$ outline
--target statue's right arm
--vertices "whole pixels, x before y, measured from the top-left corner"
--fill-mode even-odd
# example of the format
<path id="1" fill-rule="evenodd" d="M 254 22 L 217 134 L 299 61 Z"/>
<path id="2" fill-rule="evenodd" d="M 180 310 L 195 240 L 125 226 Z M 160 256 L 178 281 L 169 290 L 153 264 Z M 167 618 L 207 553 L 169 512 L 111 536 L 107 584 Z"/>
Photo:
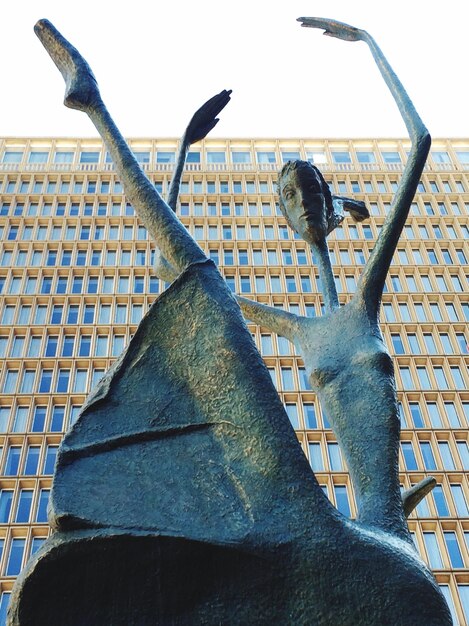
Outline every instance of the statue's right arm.
<path id="1" fill-rule="evenodd" d="M 179 220 L 169 205 L 164 201 L 143 172 L 103 103 L 96 80 L 86 61 L 74 47 L 46 20 L 40 20 L 35 27 L 36 33 L 64 78 L 66 85 L 65 106 L 86 112 L 106 144 L 125 190 L 128 199 L 163 255 L 179 274 L 191 264 L 206 259 L 205 254 Z"/>
<path id="2" fill-rule="evenodd" d="M 277 334 L 286 338 L 293 342 L 297 333 L 300 318 L 296 315 L 288 312 L 282 309 L 269 306 L 256 302 L 241 296 L 237 295 L 236 299 L 240 307 L 244 317 L 260 326 L 262 326 Z"/>

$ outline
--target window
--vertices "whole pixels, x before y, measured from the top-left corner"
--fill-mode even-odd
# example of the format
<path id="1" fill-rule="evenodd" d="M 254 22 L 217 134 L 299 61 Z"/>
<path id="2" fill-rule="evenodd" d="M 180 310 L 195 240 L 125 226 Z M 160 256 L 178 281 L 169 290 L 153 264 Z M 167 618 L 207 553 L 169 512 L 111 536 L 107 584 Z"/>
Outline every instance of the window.
<path id="1" fill-rule="evenodd" d="M 292 391 L 295 389 L 292 368 L 290 367 L 281 366 L 281 371 L 282 387 L 283 391 Z"/>
<path id="2" fill-rule="evenodd" d="M 324 464 L 321 449 L 321 444 L 318 442 L 308 442 L 309 453 L 310 459 L 310 463 L 313 471 L 318 472 L 324 471 Z"/>
<path id="3" fill-rule="evenodd" d="M 458 158 L 461 163 L 465 164 L 469 163 L 469 151 L 456 151 L 457 158 Z M 468 620 L 469 618 L 469 613 L 468 615 Z"/>
<path id="4" fill-rule="evenodd" d="M 63 428 L 65 412 L 65 407 L 56 405 L 53 408 L 50 429 L 51 432 L 61 432 Z"/>
<path id="5" fill-rule="evenodd" d="M 294 275 L 286 275 L 285 278 L 287 290 L 288 293 L 296 293 L 297 291 L 296 278 Z"/>
<path id="6" fill-rule="evenodd" d="M 405 322 L 409 322 L 410 320 L 410 315 L 408 305 L 405 303 L 399 303 L 398 305 L 401 319 Z"/>
<path id="7" fill-rule="evenodd" d="M 91 341 L 91 335 L 82 335 L 80 339 L 79 350 L 78 356 L 81 356 L 86 357 L 90 355 Z"/>
<path id="8" fill-rule="evenodd" d="M 223 164 L 227 161 L 226 160 L 225 152 L 219 151 L 208 151 L 206 157 L 207 163 L 212 164 Z"/>
<path id="9" fill-rule="evenodd" d="M 398 163 L 402 163 L 400 155 L 397 151 L 383 151 L 381 152 L 384 162 L 387 163 L 391 164 Z"/>
<path id="10" fill-rule="evenodd" d="M 30 517 L 33 494 L 34 493 L 32 489 L 21 489 L 19 495 L 15 519 L 15 523 L 28 523 Z"/>
<path id="11" fill-rule="evenodd" d="M 236 164 L 241 163 L 251 163 L 251 156 L 250 152 L 244 151 L 238 151 L 232 150 L 231 153 L 232 158 L 232 162 Z"/>
<path id="12" fill-rule="evenodd" d="M 372 151 L 358 150 L 357 150 L 356 154 L 359 163 L 375 163 L 376 161 L 375 155 Z"/>
<path id="13" fill-rule="evenodd" d="M 394 352 L 396 355 L 399 354 L 404 354 L 405 352 L 404 348 L 400 334 L 396 333 L 394 335 L 394 332 L 391 336 Z"/>
<path id="14" fill-rule="evenodd" d="M 240 277 L 241 289 L 241 293 L 249 293 L 252 291 L 251 280 L 250 276 L 242 276 Z"/>
<path id="15" fill-rule="evenodd" d="M 408 441 L 401 442 L 401 447 L 404 459 L 406 469 L 409 471 L 414 471 L 418 469 L 417 463 L 415 455 L 412 444 L 412 442 Z"/>
<path id="16" fill-rule="evenodd" d="M 456 534 L 454 531 L 445 531 L 443 533 L 451 565 L 454 568 L 463 568 L 464 564 L 462 556 Z"/>
<path id="17" fill-rule="evenodd" d="M 6 490 L 2 489 L 0 492 L 0 523 L 8 523 L 9 519 L 13 497 L 13 490 Z"/>
<path id="18" fill-rule="evenodd" d="M 5 476 L 14 476 L 18 474 L 20 458 L 21 456 L 21 446 L 11 446 L 8 448 L 4 471 Z"/>
<path id="19" fill-rule="evenodd" d="M 54 163 L 73 163 L 74 153 L 70 151 L 61 151 L 59 150 L 55 152 L 54 157 Z"/>
<path id="20" fill-rule="evenodd" d="M 445 441 L 438 441 L 438 447 L 442 460 L 444 469 L 449 470 L 454 470 L 455 466 L 453 458 L 449 444 L 449 442 Z"/>
<path id="21" fill-rule="evenodd" d="M 6 576 L 14 576 L 18 575 L 21 570 L 22 563 L 23 559 L 26 540 L 18 538 L 12 538 L 10 545 L 10 549 L 7 563 L 5 572 Z"/>
<path id="22" fill-rule="evenodd" d="M 410 402 L 409 405 L 412 418 L 415 428 L 424 428 L 425 426 L 424 422 L 419 403 L 417 402 Z"/>
<path id="23" fill-rule="evenodd" d="M 191 150 L 187 155 L 186 162 L 189 163 L 200 163 L 201 160 L 200 155 L 200 151 Z"/>
<path id="24" fill-rule="evenodd" d="M 437 467 L 434 456 L 432 450 L 430 442 L 420 442 L 420 447 L 422 454 L 425 470 L 433 470 L 437 469 Z"/>
<path id="25" fill-rule="evenodd" d="M 433 371 L 434 369 L 434 373 L 439 389 L 448 389 L 448 383 L 442 366 L 434 366 Z"/>
<path id="26" fill-rule="evenodd" d="M 334 485 L 334 491 L 337 509 L 346 517 L 350 517 L 351 513 L 349 499 L 346 485 Z"/>
<path id="27" fill-rule="evenodd" d="M 21 163 L 23 156 L 23 152 L 19 151 L 10 151 L 8 150 L 4 152 L 4 153 L 2 161 L 4 163 Z"/>
<path id="28" fill-rule="evenodd" d="M 159 163 L 174 163 L 175 161 L 175 155 L 174 151 L 169 151 L 159 150 L 156 154 L 156 162 Z"/>
<path id="29" fill-rule="evenodd" d="M 344 468 L 344 466 L 340 449 L 338 443 L 332 442 L 327 442 L 327 448 L 329 460 L 329 463 L 331 471 L 342 471 Z"/>
<path id="30" fill-rule="evenodd" d="M 276 163 L 276 159 L 275 152 L 271 151 L 257 151 L 256 154 L 257 162 L 260 164 L 269 163 L 274 164 Z"/>
<path id="31" fill-rule="evenodd" d="M 41 523 L 47 523 L 47 507 L 50 493 L 50 489 L 41 489 L 39 496 L 39 500 L 37 508 L 36 517 L 36 522 Z"/>
<path id="32" fill-rule="evenodd" d="M 28 349 L 27 356 L 31 358 L 34 358 L 39 356 L 39 352 L 42 339 L 41 336 L 31 336 L 29 343 Z"/>
<path id="33" fill-rule="evenodd" d="M 11 407 L 9 406 L 1 406 L 0 409 L 0 432 L 4 433 L 5 432 L 6 432 L 8 428 L 8 424 L 10 416 Z"/>
<path id="34" fill-rule="evenodd" d="M 85 393 L 87 389 L 87 385 L 88 371 L 87 369 L 77 369 L 75 374 L 75 378 L 73 388 L 73 393 Z"/>
<path id="35" fill-rule="evenodd" d="M 32 393 L 35 376 L 35 370 L 26 369 L 23 374 L 23 376 L 21 384 L 20 393 L 25 393 L 27 394 Z"/>
<path id="36" fill-rule="evenodd" d="M 82 151 L 80 154 L 80 163 L 98 163 L 100 154 L 98 151 Z"/>
<path id="37" fill-rule="evenodd" d="M 307 150 L 306 153 L 306 159 L 311 163 L 315 164 L 326 163 L 327 161 L 325 153 L 321 150 L 318 149 L 314 150 Z"/>
<path id="38" fill-rule="evenodd" d="M 93 324 L 94 322 L 95 310 L 95 305 L 93 304 L 86 304 L 84 308 L 83 317 L 83 323 L 86 324 Z"/>
<path id="39" fill-rule="evenodd" d="M 463 517 L 469 517 L 469 509 L 467 503 L 462 486 L 459 484 L 450 484 L 450 488 L 453 498 L 458 516 Z"/>
<path id="40" fill-rule="evenodd" d="M 46 453 L 44 461 L 43 474 L 48 475 L 52 475 L 53 473 L 58 450 L 58 446 L 52 445 L 48 445 L 46 449 Z"/>
<path id="41" fill-rule="evenodd" d="M 456 443 L 463 469 L 468 470 L 469 470 L 469 450 L 467 442 L 458 440 Z"/>
<path id="42" fill-rule="evenodd" d="M 432 569 L 442 569 L 443 565 L 439 548 L 435 532 L 427 531 L 423 533 L 423 537 L 427 555 L 428 563 Z"/>
<path id="43" fill-rule="evenodd" d="M 437 303 L 430 303 L 430 308 L 432 315 L 434 321 L 439 322 L 443 321 L 441 313 L 439 307 Z"/>
<path id="44" fill-rule="evenodd" d="M 293 428 L 298 429 L 299 427 L 299 419 L 297 405 L 293 403 L 287 403 L 285 406 L 286 412 Z"/>
<path id="45" fill-rule="evenodd" d="M 393 307 L 391 303 L 383 303 L 383 309 L 385 318 L 387 322 L 394 322 L 397 320 L 396 319 Z"/>
<path id="46" fill-rule="evenodd" d="M 311 429 L 317 429 L 317 420 L 314 403 L 303 403 L 303 411 L 305 424 L 306 428 Z"/>
<path id="47" fill-rule="evenodd" d="M 289 161 L 293 161 L 298 160 L 300 159 L 300 155 L 299 151 L 295 150 L 285 151 L 287 150 L 282 150 L 281 152 L 282 162 L 285 163 Z"/>
<path id="48" fill-rule="evenodd" d="M 127 305 L 125 304 L 117 304 L 115 311 L 115 323 L 121 324 L 125 324 L 126 323 L 127 313 Z"/>
<path id="49" fill-rule="evenodd" d="M 445 496 L 444 491 L 441 485 L 436 485 L 433 490 L 433 496 L 438 516 L 441 517 L 449 516 L 450 515 Z"/>
<path id="50" fill-rule="evenodd" d="M 352 162 L 350 154 L 348 151 L 336 151 L 332 150 L 332 156 L 333 162 L 339 164 L 350 163 Z"/>

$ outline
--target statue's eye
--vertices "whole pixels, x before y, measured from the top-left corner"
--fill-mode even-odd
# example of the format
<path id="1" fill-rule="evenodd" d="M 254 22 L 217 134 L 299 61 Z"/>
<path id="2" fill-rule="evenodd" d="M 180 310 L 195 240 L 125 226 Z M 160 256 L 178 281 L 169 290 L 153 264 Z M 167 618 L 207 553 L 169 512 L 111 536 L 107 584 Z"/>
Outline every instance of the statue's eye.
<path id="1" fill-rule="evenodd" d="M 284 193 L 284 195 L 285 199 L 289 199 L 293 197 L 294 196 L 294 192 L 291 190 L 289 190 Z"/>

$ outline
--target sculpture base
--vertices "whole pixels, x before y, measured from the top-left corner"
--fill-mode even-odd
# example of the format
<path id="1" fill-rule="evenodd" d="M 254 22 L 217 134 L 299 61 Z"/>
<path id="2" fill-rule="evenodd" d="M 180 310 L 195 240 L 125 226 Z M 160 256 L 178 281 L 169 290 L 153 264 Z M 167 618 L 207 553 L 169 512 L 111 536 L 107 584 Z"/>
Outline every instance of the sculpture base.
<path id="1" fill-rule="evenodd" d="M 90 530 L 54 534 L 44 545 L 22 574 L 14 591 L 11 605 L 15 607 L 8 621 L 9 626 L 65 625 L 70 626 L 140 626 L 169 625 L 274 623 L 277 603 L 272 601 L 269 589 L 278 588 L 281 571 L 274 572 L 273 559 L 256 556 L 232 547 L 205 544 L 177 538 L 116 534 L 106 536 L 105 531 Z"/>

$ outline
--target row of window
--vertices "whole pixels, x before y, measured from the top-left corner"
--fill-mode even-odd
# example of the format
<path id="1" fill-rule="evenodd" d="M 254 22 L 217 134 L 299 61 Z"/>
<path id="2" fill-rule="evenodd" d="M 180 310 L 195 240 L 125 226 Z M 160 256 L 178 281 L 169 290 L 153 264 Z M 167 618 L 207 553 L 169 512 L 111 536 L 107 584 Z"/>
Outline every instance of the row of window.
<path id="1" fill-rule="evenodd" d="M 409 332 L 405 333 L 404 337 L 398 332 L 392 332 L 390 334 L 393 353 L 397 355 L 408 354 L 418 355 L 423 354 L 422 346 L 423 344 L 425 353 L 432 355 L 441 354 L 449 355 L 454 354 L 469 354 L 469 347 L 467 339 L 463 332 L 450 333 L 446 332 L 435 333 L 429 332 L 422 332 L 420 329 L 415 332 Z"/>
<path id="2" fill-rule="evenodd" d="M 38 369 L 27 366 L 23 369 L 5 368 L 3 376 L 2 393 L 10 395 L 18 394 L 49 393 L 65 394 L 70 392 L 76 394 L 87 394 L 97 383 L 105 373 L 104 367 L 96 367 L 92 369 L 91 376 L 88 368 L 78 365 L 74 367 L 61 365 L 59 368 L 53 369 L 46 366 Z M 119 355 L 122 350 L 124 342 L 124 335 L 113 335 L 112 349 L 116 351 L 120 348 Z M 0 407 L 0 412 L 4 407 Z"/>
<path id="3" fill-rule="evenodd" d="M 468 375 L 468 369 L 466 365 L 440 364 L 432 363 L 428 365 L 417 365 L 408 363 L 408 365 L 398 365 L 397 370 L 400 376 L 397 378 L 398 388 L 406 391 L 413 390 L 426 390 L 437 389 L 441 391 L 452 389 L 462 390 L 466 390 L 469 386 L 466 382 Z M 465 369 L 465 376 L 463 372 Z"/>
<path id="4" fill-rule="evenodd" d="M 44 250 L 36 247 L 20 248 L 16 251 L 5 248 L 0 258 L 0 265 L 4 267 L 36 267 L 40 266 L 53 267 L 85 266 L 113 265 L 145 265 L 154 263 L 154 251 L 146 247 L 123 247 L 113 248 L 107 240 L 105 251 L 100 248 L 68 248 L 66 244 L 58 244 L 57 249 L 48 247 Z M 316 260 L 309 249 L 304 248 L 297 244 L 292 248 L 289 243 L 274 247 L 240 247 L 244 244 L 233 243 L 223 245 L 221 254 L 219 247 L 210 246 L 207 252 L 217 265 L 231 266 L 236 265 L 252 267 L 270 265 L 316 265 Z M 393 264 L 406 265 L 466 265 L 468 261 L 468 253 L 462 248 L 454 247 L 429 247 L 422 244 L 417 247 L 398 248 Z M 365 265 L 368 255 L 368 250 L 360 247 L 341 248 L 330 247 L 329 251 L 332 265 Z M 61 241 L 61 227 L 54 226 L 48 240 Z M 97 225 L 93 231 L 93 239 L 104 241 L 103 226 Z M 139 228 L 138 240 L 142 240 L 147 232 Z M 41 240 L 46 240 L 45 234 L 41 232 Z M 409 286 L 411 291 L 413 284 L 410 279 Z M 425 290 L 429 291 L 429 286 L 425 283 Z"/>
<path id="5" fill-rule="evenodd" d="M 420 399 L 420 394 L 406 394 L 399 403 L 399 409 L 402 429 L 438 429 L 447 428 L 453 429 L 466 428 L 469 423 L 469 400 L 451 399 L 447 397 L 439 401 L 433 397 L 427 398 L 424 391 L 422 399 Z"/>
<path id="6" fill-rule="evenodd" d="M 461 302 L 460 304 L 463 315 L 458 314 L 457 302 L 444 302 L 444 303 L 429 301 L 412 301 L 407 301 L 392 302 L 386 301 L 382 303 L 382 309 L 385 321 L 391 323 L 399 322 L 410 323 L 416 321 L 421 323 L 434 322 L 443 322 L 447 320 L 454 322 L 464 320 L 469 321 L 469 302 Z"/>
<path id="7" fill-rule="evenodd" d="M 106 247 L 105 251 L 98 249 L 77 249 L 61 246 L 60 251 L 50 248 L 26 250 L 20 249 L 15 253 L 10 250 L 4 250 L 0 257 L 0 267 L 7 267 L 71 267 L 78 267 L 87 265 L 94 266 L 143 266 L 154 265 L 154 251 L 146 248 L 128 248 L 119 246 L 115 248 Z M 5 281 L 4 277 L 0 277 L 0 281 Z"/>
<path id="8" fill-rule="evenodd" d="M 50 490 L 42 488 L 38 490 L 30 488 L 21 488 L 17 494 L 11 489 L 2 489 L 0 492 L 0 524 L 11 523 L 21 524 L 34 523 L 47 523 L 47 504 Z M 44 465 L 50 465 L 51 462 L 55 462 L 55 455 L 51 452 Z M 45 471 L 44 474 L 50 473 Z"/>
<path id="9" fill-rule="evenodd" d="M 146 277 L 137 275 L 132 276 L 128 274 L 115 276 L 90 274 L 85 277 L 77 275 L 71 276 L 43 276 L 39 278 L 32 276 L 26 276 L 24 282 L 22 277 L 13 276 L 10 281 L 8 294 L 79 294 L 83 293 L 92 294 L 100 293 L 107 294 L 144 294 Z M 158 285 L 152 284 L 150 293 L 157 293 Z M 6 313 L 7 317 L 4 323 L 9 325 L 11 317 Z M 0 294 L 2 286 L 2 280 L 0 276 Z M 8 312 L 8 307 L 3 310 Z"/>
<path id="10" fill-rule="evenodd" d="M 465 379 L 468 375 L 467 366 L 463 365 L 443 364 L 416 365 L 412 363 L 406 365 L 398 365 L 396 380 L 398 388 L 405 391 L 414 390 L 428 390 L 437 389 L 441 391 L 451 389 L 464 390 L 468 389 Z M 282 392 L 297 391 L 295 390 L 307 391 L 311 390 L 305 368 L 281 364 L 278 372 L 276 365 L 268 365 L 274 385 Z"/>
<path id="11" fill-rule="evenodd" d="M 469 399 L 460 399 L 451 395 L 439 400 L 432 393 L 429 398 L 414 394 L 402 399 L 399 405 L 402 429 L 453 429 L 466 428 L 469 423 Z M 31 406 L 22 398 L 18 398 L 15 406 L 4 404 L 0 405 L 0 433 L 11 432 L 60 432 L 75 420 L 79 407 L 74 405 L 70 408 L 60 405 L 39 404 Z M 49 358 L 70 358 L 74 356 L 86 358 L 81 352 L 90 353 L 89 357 L 102 358 L 115 358 L 123 349 L 128 339 L 123 335 L 103 335 L 99 334 L 94 337 L 65 335 L 59 339 L 55 336 L 47 337 L 45 346 Z M 285 400 L 285 409 L 293 427 L 298 430 L 304 429 L 313 430 L 331 429 L 328 419 L 324 411 L 320 411 L 314 401 L 309 399 L 297 400 L 297 390 L 282 390 Z M 13 394 L 9 389 L 18 389 L 19 380 L 22 387 L 26 372 L 35 372 L 27 367 L 21 371 L 12 367 L 7 371 L 12 373 L 4 378 L 4 393 Z M 98 380 L 103 370 L 101 362 L 93 371 L 92 379 L 82 365 L 78 366 L 80 373 L 75 379 L 75 384 L 86 385 L 86 378 L 91 386 Z M 62 372 L 55 375 L 54 383 L 57 387 L 70 389 L 71 367 L 64 368 L 61 361 Z M 33 373 L 27 373 L 24 383 L 31 387 L 31 392 L 35 383 L 47 388 L 53 388 L 51 375 L 47 373 L 45 379 L 33 377 Z M 292 374 L 285 367 L 281 379 L 291 386 Z M 305 375 L 301 370 L 303 385 L 301 392 L 309 392 Z M 32 336 L 30 345 L 36 338 L 40 342 L 42 338 Z M 307 393 L 305 398 L 310 398 L 311 394 Z"/>
<path id="12" fill-rule="evenodd" d="M 23 445 L 18 445 L 12 444 L 3 449 L 2 475 L 6 477 L 20 476 L 32 476 L 43 475 L 52 476 L 54 470 L 58 449 L 58 444 L 53 444 L 45 443 L 41 446 L 34 443 L 30 443 L 24 442 Z"/>
<path id="13" fill-rule="evenodd" d="M 24 325 L 97 324 L 115 324 L 138 323 L 144 312 L 144 305 L 139 302 L 129 305 L 125 302 L 110 303 L 106 302 L 97 303 L 89 302 L 78 304 L 74 302 L 69 304 L 55 303 L 34 303 L 4 304 L 0 319 L 2 325 Z M 421 302 L 383 302 L 382 307 L 386 321 L 393 323 L 399 321 L 412 323 L 416 320 L 422 322 L 444 322 L 440 304 L 436 302 L 425 303 Z M 309 317 L 317 317 L 324 306 L 318 302 L 304 302 L 303 307 L 298 303 L 290 303 L 289 310 L 296 314 L 303 314 Z M 455 303 L 445 303 L 445 309 L 450 321 L 459 321 L 459 315 Z M 243 292 L 243 288 L 238 288 L 235 276 L 226 276 L 226 282 L 234 292 Z M 262 294 L 266 281 L 266 276 L 255 276 L 257 292 Z M 271 276 L 270 280 L 276 293 L 282 293 L 280 276 Z M 160 281 L 150 276 L 150 293 L 157 293 Z M 461 308 L 465 319 L 469 321 L 469 303 L 463 301 Z M 309 286 L 310 276 L 306 276 L 301 279 L 303 288 Z M 415 311 L 411 317 L 411 306 Z M 415 342 L 415 350 L 419 349 Z M 275 305 L 283 308 L 282 304 Z"/>
<path id="14" fill-rule="evenodd" d="M 17 576 L 26 562 L 42 545 L 47 537 L 41 536 L 32 536 L 29 542 L 24 538 L 13 536 L 5 548 L 5 539 L 0 539 L 0 560 L 4 554 L 3 565 L 0 570 L 2 575 L 8 577 Z M 5 591 L 2 595 L 2 601 L 0 605 L 0 624 L 5 625 L 6 621 L 7 606 L 4 600 L 9 598 Z M 48 493 L 44 495 L 44 504 L 41 504 L 41 511 L 36 512 L 41 521 L 44 516 L 42 510 L 47 504 Z"/>
<path id="15" fill-rule="evenodd" d="M 55 304 L 49 305 L 37 303 L 34 307 L 30 304 L 8 305 L 4 307 L 0 323 L 20 326 L 29 325 L 56 325 L 65 324 L 69 325 L 84 324 L 97 324 L 101 325 L 114 324 L 122 325 L 127 324 L 137 324 L 143 316 L 144 310 L 144 304 L 136 303 L 129 305 L 125 303 L 102 303 L 98 304 L 85 302 L 81 304 Z"/>
<path id="16" fill-rule="evenodd" d="M 5 405 L 0 405 L 0 432 L 5 433 L 9 432 L 14 433 L 40 433 L 44 432 L 57 433 L 62 433 L 70 427 L 77 418 L 80 406 L 72 404 L 71 406 L 59 404 L 38 404 L 30 406 L 29 404 L 18 404 L 14 407 Z M 21 402 L 20 398 L 17 402 Z"/>
<path id="17" fill-rule="evenodd" d="M 469 448 L 466 440 L 451 441 L 451 440 L 416 441 L 401 441 L 401 448 L 405 469 L 409 471 L 432 471 L 439 470 L 452 471 L 469 470 Z M 338 442 L 333 441 L 309 440 L 308 445 L 308 451 L 312 469 L 316 472 L 346 472 L 347 468 L 342 456 Z M 416 456 L 416 449 L 420 454 Z"/>
<path id="18" fill-rule="evenodd" d="M 453 253 L 449 248 L 444 248 L 440 245 L 435 248 L 423 245 L 418 247 L 398 248 L 397 253 L 397 259 L 400 265 L 407 265 L 412 264 L 419 265 L 451 265 L 455 263 L 455 257 L 457 265 L 464 265 L 468 263 L 467 251 L 462 248 L 455 248 Z"/>
<path id="19" fill-rule="evenodd" d="M 391 274 L 385 284 L 384 293 L 388 292 L 388 284 L 391 288 L 391 290 L 398 294 L 404 291 L 413 292 L 421 292 L 428 293 L 432 291 L 438 293 L 442 293 L 448 291 L 454 291 L 465 292 L 466 290 L 463 286 L 463 280 L 457 274 L 445 273 L 441 269 L 442 273 L 435 273 L 431 275 L 417 272 L 413 275 L 402 273 L 400 277 L 398 274 Z M 420 282 L 417 282 L 415 276 L 418 276 Z M 404 288 L 404 281 L 407 283 Z"/>
<path id="20" fill-rule="evenodd" d="M 297 149 L 280 149 L 280 154 L 273 150 L 255 150 L 255 160 L 258 164 L 286 162 L 290 160 L 304 159 L 316 164 L 330 162 L 338 164 L 352 164 L 352 155 L 349 150 L 330 148 L 330 154 L 321 148 L 305 149 L 305 155 Z M 71 164 L 75 162 L 84 164 L 113 163 L 109 153 L 100 149 L 77 150 L 57 149 L 51 154 L 49 150 L 31 149 L 26 155 L 26 162 L 32 164 L 45 164 L 50 161 L 55 164 Z M 175 163 L 176 150 L 157 149 L 155 154 L 149 150 L 134 149 L 133 153 L 137 161 L 142 164 L 157 163 Z M 397 149 L 382 149 L 379 154 L 383 164 L 400 164 L 406 161 L 407 153 Z M 219 164 L 227 162 L 227 151 L 219 148 L 206 148 L 204 156 L 206 164 Z M 250 164 L 254 162 L 252 152 L 247 149 L 230 149 L 230 159 L 233 164 Z M 374 150 L 356 147 L 354 156 L 359 164 L 371 164 L 379 162 Z M 26 154 L 20 149 L 6 148 L 2 156 L 2 163 L 19 164 L 23 162 Z M 435 150 L 430 153 L 434 164 L 451 164 L 451 159 L 449 153 L 443 150 Z M 201 163 L 202 155 L 201 151 L 193 149 L 188 153 L 187 163 Z M 459 150 L 454 151 L 458 160 L 463 165 L 469 163 L 469 150 Z"/>
<path id="21" fill-rule="evenodd" d="M 83 224 L 79 225 L 68 223 L 64 225 L 52 224 L 49 232 L 49 225 L 40 224 L 35 228 L 31 224 L 11 223 L 6 227 L 0 226 L 0 235 L 7 241 L 30 241 L 63 240 L 67 241 L 112 240 L 147 240 L 146 230 L 141 226 L 134 228 L 134 224 Z M 269 241 L 299 239 L 298 235 L 285 224 L 265 223 L 235 223 L 223 221 L 225 223 L 189 224 L 189 230 L 196 240 L 265 240 Z M 404 230 L 405 238 L 422 240 L 433 239 L 469 239 L 469 226 L 465 224 L 442 224 L 429 224 L 408 225 Z M 331 233 L 330 238 L 337 240 L 375 240 L 383 227 L 378 224 L 353 224 L 340 225 Z M 415 227 L 419 233 L 417 238 L 415 234 Z"/>
<path id="22" fill-rule="evenodd" d="M 0 191 L 6 194 L 30 195 L 38 196 L 43 194 L 47 196 L 55 195 L 90 196 L 87 200 L 93 204 L 93 196 L 120 195 L 123 191 L 122 183 L 115 179 L 97 179 L 78 177 L 69 178 L 48 176 L 47 179 L 7 177 L 4 181 L 0 179 Z M 238 175 L 222 178 L 209 175 L 207 179 L 198 176 L 182 178 L 179 193 L 183 196 L 189 194 L 197 195 L 242 195 L 269 194 L 277 192 L 277 181 L 273 178 L 249 178 Z M 395 193 L 398 188 L 398 180 L 384 175 L 379 178 L 375 176 L 367 178 L 341 178 L 337 175 L 325 174 L 326 180 L 333 193 L 342 194 L 384 194 Z M 416 193 L 427 194 L 443 194 L 464 193 L 468 191 L 468 183 L 462 178 L 448 177 L 444 179 L 434 178 L 420 181 Z M 170 178 L 152 177 L 152 181 L 159 193 L 164 193 L 169 190 Z M 58 203 L 65 202 L 65 199 L 59 198 Z"/>

